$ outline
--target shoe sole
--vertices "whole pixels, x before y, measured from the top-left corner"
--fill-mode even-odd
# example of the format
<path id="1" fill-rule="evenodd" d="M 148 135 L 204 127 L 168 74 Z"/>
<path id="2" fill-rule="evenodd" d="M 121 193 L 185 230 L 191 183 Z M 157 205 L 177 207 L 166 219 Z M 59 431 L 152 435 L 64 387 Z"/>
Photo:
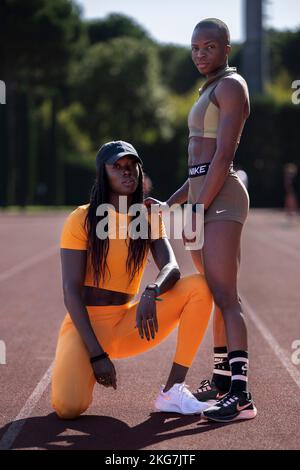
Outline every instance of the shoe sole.
<path id="1" fill-rule="evenodd" d="M 202 410 L 192 412 L 188 413 L 189 412 L 184 413 L 184 412 L 178 410 L 178 408 L 175 409 L 175 407 L 172 409 L 161 409 L 156 406 L 155 405 L 155 410 L 158 412 L 165 412 L 176 413 L 184 415 L 201 415 L 205 409 L 209 408 L 208 407 Z"/>
<path id="2" fill-rule="evenodd" d="M 220 418 L 208 417 L 204 415 L 202 416 L 208 420 L 218 422 L 231 422 L 241 420 L 247 420 L 255 418 L 257 415 L 257 409 L 255 408 L 252 410 L 247 410 L 241 411 L 238 415 L 233 418 Z"/>
<path id="3" fill-rule="evenodd" d="M 210 399 L 208 400 L 199 400 L 197 401 L 201 401 L 208 404 L 209 406 L 210 407 L 215 405 L 220 399 Z"/>
<path id="4" fill-rule="evenodd" d="M 205 402 L 211 406 L 215 405 L 218 401 L 217 399 L 210 399 Z"/>

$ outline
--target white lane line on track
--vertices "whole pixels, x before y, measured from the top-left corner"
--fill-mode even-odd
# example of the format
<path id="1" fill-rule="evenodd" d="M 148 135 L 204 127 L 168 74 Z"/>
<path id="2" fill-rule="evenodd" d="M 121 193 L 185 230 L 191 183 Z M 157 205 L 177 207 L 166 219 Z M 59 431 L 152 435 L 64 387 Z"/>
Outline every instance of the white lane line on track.
<path id="1" fill-rule="evenodd" d="M 15 275 L 29 268 L 55 254 L 55 253 L 59 253 L 59 249 L 58 245 L 54 245 L 46 250 L 28 259 L 21 262 L 17 265 L 1 273 L 0 274 L 0 282 L 5 281 Z"/>
<path id="2" fill-rule="evenodd" d="M 245 308 L 247 316 L 251 319 L 253 323 L 263 337 L 289 374 L 299 388 L 300 388 L 300 373 L 298 369 L 292 364 L 291 360 L 283 349 L 274 337 L 255 312 L 243 295 L 241 295 L 242 304 Z"/>
<path id="3" fill-rule="evenodd" d="M 50 382 L 51 378 L 51 374 L 53 363 L 52 363 L 38 384 L 15 419 L 10 425 L 5 433 L 2 437 L 0 441 L 0 450 L 6 450 L 10 449 L 26 422 L 26 421 L 31 414 Z"/>

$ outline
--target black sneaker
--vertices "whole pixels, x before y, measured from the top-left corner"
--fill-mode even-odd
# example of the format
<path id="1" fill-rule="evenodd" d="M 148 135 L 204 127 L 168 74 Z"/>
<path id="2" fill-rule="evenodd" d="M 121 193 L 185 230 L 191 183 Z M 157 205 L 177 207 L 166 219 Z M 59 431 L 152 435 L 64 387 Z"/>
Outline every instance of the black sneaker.
<path id="1" fill-rule="evenodd" d="M 200 384 L 199 388 L 196 391 L 196 392 L 192 394 L 197 398 L 197 400 L 205 402 L 205 401 L 214 403 L 219 400 L 221 400 L 229 391 L 230 390 L 224 391 L 222 391 L 218 388 L 213 380 L 211 382 L 208 380 L 203 380 Z"/>
<path id="2" fill-rule="evenodd" d="M 255 406 L 250 393 L 248 392 L 241 392 L 231 393 L 229 392 L 224 398 L 203 412 L 204 417 L 210 420 L 220 422 L 228 422 L 238 420 L 255 418 L 257 414 L 257 410 Z"/>

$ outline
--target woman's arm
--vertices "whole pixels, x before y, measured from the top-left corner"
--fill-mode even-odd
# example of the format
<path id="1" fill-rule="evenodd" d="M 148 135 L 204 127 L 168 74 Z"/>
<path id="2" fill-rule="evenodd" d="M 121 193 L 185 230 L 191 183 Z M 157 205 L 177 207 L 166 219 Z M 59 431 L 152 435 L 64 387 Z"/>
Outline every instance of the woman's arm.
<path id="1" fill-rule="evenodd" d="M 211 163 L 197 202 L 203 204 L 205 209 L 207 209 L 221 189 L 227 176 L 230 165 L 234 157 L 240 133 L 245 119 L 244 112 L 245 103 L 247 98 L 244 86 L 239 81 L 229 78 L 222 81 L 216 90 L 215 94 L 219 104 L 220 114 L 219 125 L 217 139 L 217 147 Z"/>
<path id="2" fill-rule="evenodd" d="M 162 238 L 153 241 L 150 246 L 150 249 L 154 260 L 159 270 L 159 273 L 155 281 L 154 281 L 157 285 L 161 294 L 166 292 L 171 289 L 174 285 L 180 278 L 180 272 L 175 255 L 171 246 L 167 238 Z"/>
<path id="3" fill-rule="evenodd" d="M 155 284 L 159 287 L 160 294 L 169 291 L 180 278 L 180 271 L 172 248 L 167 238 L 163 238 L 152 241 L 150 248 L 155 262 L 160 272 L 155 280 Z M 154 291 L 146 288 L 137 307 L 136 318 L 136 325 L 139 331 L 140 336 L 143 340 L 145 336 L 149 342 L 150 338 L 154 339 L 158 329 L 158 322 L 156 312 L 156 296 Z"/>
<path id="4" fill-rule="evenodd" d="M 97 339 L 90 322 L 87 310 L 81 298 L 81 292 L 85 276 L 87 252 L 86 250 L 61 249 L 62 280 L 63 286 L 64 303 L 89 353 L 90 357 L 96 356 L 103 353 L 104 351 Z"/>
<path id="5" fill-rule="evenodd" d="M 183 185 L 166 201 L 169 207 L 170 207 L 174 204 L 184 204 L 188 200 L 189 184 L 189 180 L 187 179 Z"/>
<path id="6" fill-rule="evenodd" d="M 185 180 L 187 181 L 165 202 L 163 202 L 151 197 L 145 198 L 144 203 L 148 209 L 151 205 L 152 204 L 156 204 L 160 205 L 162 209 L 165 208 L 168 210 L 172 205 L 177 204 L 183 204 L 187 201 L 188 197 L 189 185 L 189 180 Z"/>
<path id="7" fill-rule="evenodd" d="M 93 330 L 88 314 L 87 310 L 82 300 L 81 291 L 84 282 L 86 267 L 87 251 L 83 250 L 61 249 L 61 256 L 64 300 L 65 305 L 86 347 L 90 357 L 98 356 L 104 352 Z M 93 362 L 92 367 L 95 377 L 98 383 L 106 387 L 110 387 L 117 388 L 117 381 L 115 368 L 109 357 Z"/>

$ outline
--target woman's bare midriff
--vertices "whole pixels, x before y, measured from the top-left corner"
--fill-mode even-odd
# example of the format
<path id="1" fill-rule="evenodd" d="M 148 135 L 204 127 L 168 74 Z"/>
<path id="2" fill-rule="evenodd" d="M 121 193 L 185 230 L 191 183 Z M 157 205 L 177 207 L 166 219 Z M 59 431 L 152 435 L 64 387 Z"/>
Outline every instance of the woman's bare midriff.
<path id="1" fill-rule="evenodd" d="M 87 286 L 83 286 L 82 293 L 82 298 L 86 306 L 101 306 L 118 305 L 122 305 L 127 303 L 131 301 L 134 297 L 134 295 L 120 292 L 112 291 L 104 289 Z"/>
<path id="2" fill-rule="evenodd" d="M 194 137 L 189 138 L 188 151 L 188 165 L 191 166 L 211 162 L 215 153 L 216 149 L 216 139 L 212 138 Z"/>

